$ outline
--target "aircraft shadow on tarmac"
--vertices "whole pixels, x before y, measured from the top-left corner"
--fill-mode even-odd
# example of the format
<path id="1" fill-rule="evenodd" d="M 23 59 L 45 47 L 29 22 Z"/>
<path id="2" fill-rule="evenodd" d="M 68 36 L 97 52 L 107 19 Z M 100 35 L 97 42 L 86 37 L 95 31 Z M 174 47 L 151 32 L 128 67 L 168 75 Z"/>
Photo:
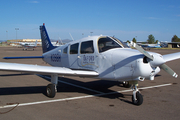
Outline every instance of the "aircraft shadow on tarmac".
<path id="1" fill-rule="evenodd" d="M 0 77 L 4 77 L 13 76 L 17 76 L 30 75 L 34 75 L 29 73 L 28 73 L 25 73 L 21 74 L 1 74 Z"/>
<path id="2" fill-rule="evenodd" d="M 125 96 L 132 96 L 131 92 L 130 94 L 124 94 L 108 89 L 114 86 L 123 87 L 122 82 L 115 81 L 103 80 L 97 80 L 89 82 L 84 82 L 68 78 L 63 77 L 59 77 L 58 80 L 59 80 L 76 85 L 80 86 L 93 90 L 98 91 L 104 93 L 109 93 L 114 92 L 114 94 L 106 95 L 99 96 L 102 97 L 113 99 L 118 99 L 125 102 L 132 104 L 132 102 L 127 100 L 125 100 Z M 62 83 L 58 82 L 60 83 L 58 83 L 57 92 L 73 92 L 84 93 L 90 95 L 95 95 L 95 96 L 101 93 L 94 92 L 80 88 L 69 85 Z M 38 76 L 43 78 L 47 80 L 48 81 L 50 81 L 50 76 L 45 75 L 41 76 L 43 75 L 38 75 Z"/>
<path id="3" fill-rule="evenodd" d="M 122 83 L 115 81 L 101 80 L 97 80 L 89 82 L 83 82 L 76 80 L 68 78 L 63 77 L 59 77 L 58 79 L 65 82 L 80 86 L 97 91 L 104 93 L 107 93 L 116 92 L 109 89 L 109 88 L 115 86 L 123 87 L 122 84 Z M 41 93 L 45 95 L 46 97 L 46 86 L 29 86 L 27 87 L 12 87 L 0 88 L 0 95 L 9 95 L 26 94 L 32 94 Z M 99 94 L 99 93 L 92 91 L 87 90 L 73 86 L 65 84 L 66 83 L 60 83 L 60 82 L 58 83 L 57 92 L 71 92 L 84 93 L 90 95 L 94 95 Z M 118 99 L 124 102 L 126 102 L 130 104 L 132 104 L 132 102 L 128 100 L 127 100 L 125 96 L 132 96 L 132 93 L 128 94 L 124 94 L 120 93 L 117 92 L 118 93 L 108 95 L 100 96 L 103 97 L 113 99 Z M 29 74 L 6 74 L 4 75 L 0 75 L 0 77 L 14 76 L 25 75 L 31 75 Z M 40 75 L 38 74 L 36 75 L 48 81 L 50 81 L 50 76 Z"/>

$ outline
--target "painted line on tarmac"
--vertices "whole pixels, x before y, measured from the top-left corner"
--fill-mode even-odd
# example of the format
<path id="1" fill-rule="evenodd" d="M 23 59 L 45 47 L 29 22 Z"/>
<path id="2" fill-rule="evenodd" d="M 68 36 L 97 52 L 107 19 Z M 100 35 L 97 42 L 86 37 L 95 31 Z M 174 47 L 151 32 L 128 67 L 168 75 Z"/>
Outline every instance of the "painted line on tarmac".
<path id="1" fill-rule="evenodd" d="M 94 90 L 84 87 L 70 83 L 63 81 L 59 80 L 57 81 L 68 85 L 69 85 L 83 89 L 97 93 L 101 93 L 100 94 L 104 92 L 102 92 Z M 46 76 L 42 75 L 38 75 L 40 74 L 37 75 L 48 79 L 51 80 L 51 77 Z"/>
<path id="2" fill-rule="evenodd" d="M 23 106 L 33 105 L 40 104 L 49 103 L 58 102 L 65 101 L 74 100 L 86 98 L 98 97 L 108 95 L 127 92 L 133 91 L 130 89 L 126 90 L 118 91 L 108 93 L 104 93 L 92 95 L 83 96 L 75 97 L 61 99 L 49 100 L 36 102 L 26 103 L 22 103 L 18 105 L 18 107 Z M 162 87 L 169 86 L 173 84 L 171 83 L 167 84 L 165 84 L 153 86 L 138 88 L 141 89 L 148 89 Z M 0 106 L 0 109 L 5 108 L 15 107 L 17 105 L 16 104 L 12 105 Z"/>

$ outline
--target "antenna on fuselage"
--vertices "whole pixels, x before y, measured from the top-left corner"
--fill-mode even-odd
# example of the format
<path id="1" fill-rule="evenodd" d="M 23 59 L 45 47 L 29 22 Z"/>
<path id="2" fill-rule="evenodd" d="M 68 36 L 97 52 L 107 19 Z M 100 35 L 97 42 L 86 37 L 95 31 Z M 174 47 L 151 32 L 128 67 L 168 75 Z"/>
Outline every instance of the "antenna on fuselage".
<path id="1" fill-rule="evenodd" d="M 71 37 L 74 42 L 74 40 L 72 36 L 70 32 L 69 34 Z"/>

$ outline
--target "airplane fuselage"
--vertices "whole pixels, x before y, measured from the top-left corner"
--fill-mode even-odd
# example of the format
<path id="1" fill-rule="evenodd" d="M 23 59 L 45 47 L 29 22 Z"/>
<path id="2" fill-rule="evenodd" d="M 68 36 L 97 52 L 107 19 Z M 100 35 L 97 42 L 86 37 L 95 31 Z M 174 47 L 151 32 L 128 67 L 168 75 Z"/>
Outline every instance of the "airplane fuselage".
<path id="1" fill-rule="evenodd" d="M 126 45 L 122 44 L 122 41 L 118 41 L 111 37 L 105 36 L 91 36 L 93 37 L 88 37 L 80 40 L 71 42 L 63 46 L 57 47 L 57 48 L 43 54 L 43 60 L 52 66 L 65 67 L 76 70 L 81 70 L 96 71 L 100 75 L 96 78 L 111 80 L 125 81 L 134 80 L 144 80 L 145 78 L 152 79 L 151 77 L 158 73 L 161 70 L 157 67 L 153 69 L 148 62 L 144 62 L 144 55 L 142 54 L 138 51 L 127 47 Z"/>

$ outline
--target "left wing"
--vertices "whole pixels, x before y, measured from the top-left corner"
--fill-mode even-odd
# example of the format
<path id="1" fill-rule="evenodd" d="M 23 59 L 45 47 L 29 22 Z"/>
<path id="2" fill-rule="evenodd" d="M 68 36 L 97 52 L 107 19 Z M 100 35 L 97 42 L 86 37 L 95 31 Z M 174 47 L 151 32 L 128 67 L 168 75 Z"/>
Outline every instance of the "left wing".
<path id="1" fill-rule="evenodd" d="M 30 59 L 41 58 L 45 58 L 42 56 L 24 56 L 22 57 L 5 57 L 2 59 Z"/>
<path id="2" fill-rule="evenodd" d="M 31 73 L 48 74 L 56 74 L 66 76 L 66 75 L 71 76 L 69 75 L 73 76 L 88 77 L 95 77 L 99 75 L 98 73 L 94 71 L 72 70 L 68 68 L 60 67 L 44 66 L 34 65 L 24 64 L 12 63 L 8 63 L 0 62 L 0 70 L 6 71 L 10 71 L 25 72 Z"/>

